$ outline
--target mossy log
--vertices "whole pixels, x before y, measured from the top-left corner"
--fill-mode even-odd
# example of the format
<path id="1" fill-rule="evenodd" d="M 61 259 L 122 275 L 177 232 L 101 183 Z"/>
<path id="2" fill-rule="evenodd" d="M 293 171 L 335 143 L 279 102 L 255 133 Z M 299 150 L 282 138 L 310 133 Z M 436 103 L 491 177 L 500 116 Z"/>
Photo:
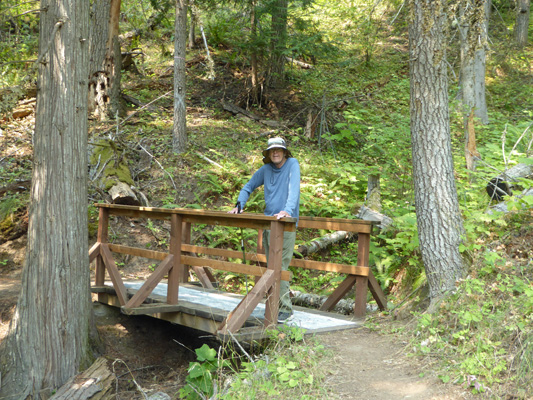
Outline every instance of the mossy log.
<path id="1" fill-rule="evenodd" d="M 139 205 L 148 206 L 141 200 L 146 199 L 143 195 L 138 196 L 134 187 L 134 182 L 129 167 L 129 163 L 124 151 L 115 141 L 108 139 L 103 139 L 91 146 L 90 163 L 91 167 L 90 174 L 91 181 L 95 182 L 100 189 L 109 194 L 111 200 L 114 204 Z"/>

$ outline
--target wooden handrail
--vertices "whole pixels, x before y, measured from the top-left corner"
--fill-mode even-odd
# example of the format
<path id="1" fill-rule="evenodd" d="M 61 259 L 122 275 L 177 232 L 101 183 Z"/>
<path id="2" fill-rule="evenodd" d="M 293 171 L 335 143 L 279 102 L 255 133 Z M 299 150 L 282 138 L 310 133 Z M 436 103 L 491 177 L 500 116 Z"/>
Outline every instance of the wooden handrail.
<path id="1" fill-rule="evenodd" d="M 103 269 L 108 268 L 121 304 L 127 308 L 135 307 L 141 304 L 164 274 L 168 273 L 168 285 L 167 304 L 177 304 L 178 298 L 179 281 L 187 280 L 189 267 L 193 268 L 204 285 L 211 286 L 212 274 L 204 267 L 256 276 L 260 279 L 256 281 L 257 289 L 249 293 L 237 308 L 230 313 L 220 326 L 221 332 L 238 330 L 253 310 L 260 297 L 268 293 L 265 311 L 265 326 L 273 325 L 277 315 L 280 280 L 290 280 L 290 271 L 281 271 L 281 251 L 283 231 L 296 231 L 296 219 L 291 217 L 278 220 L 274 217 L 251 213 L 232 214 L 222 211 L 211 211 L 191 209 L 143 207 L 109 204 L 95 204 L 100 209 L 98 238 L 96 244 L 90 249 L 90 260 L 97 259 L 96 278 L 95 286 L 103 286 Z M 364 318 L 366 306 L 366 291 L 367 285 L 380 308 L 386 308 L 386 299 L 369 266 L 370 235 L 372 231 L 372 222 L 362 220 L 300 216 L 297 229 L 320 229 L 352 232 L 358 234 L 358 258 L 357 265 L 350 265 L 298 259 L 292 259 L 290 265 L 294 267 L 347 274 L 347 277 L 322 306 L 322 309 L 330 310 L 355 284 L 356 288 L 355 315 Z M 257 229 L 260 233 L 267 228 L 271 230 L 270 262 L 266 268 L 266 254 L 245 252 L 246 260 L 262 265 L 250 265 L 210 258 L 200 258 L 199 254 L 229 259 L 233 258 L 242 259 L 242 252 L 234 250 L 204 247 L 190 244 L 190 234 L 191 224 L 215 225 Z M 171 240 L 169 252 L 164 252 L 107 243 L 109 215 L 114 215 L 139 218 L 171 220 Z M 111 256 L 111 252 L 127 254 L 161 261 L 160 265 L 143 286 L 141 291 L 128 301 L 125 289 Z"/>

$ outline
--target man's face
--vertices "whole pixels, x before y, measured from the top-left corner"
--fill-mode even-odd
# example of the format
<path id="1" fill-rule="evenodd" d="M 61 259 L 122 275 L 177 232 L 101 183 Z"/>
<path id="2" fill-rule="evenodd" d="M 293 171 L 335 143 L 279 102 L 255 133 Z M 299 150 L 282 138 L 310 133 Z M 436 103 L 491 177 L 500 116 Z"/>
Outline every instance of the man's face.
<path id="1" fill-rule="evenodd" d="M 285 152 L 283 148 L 274 148 L 270 150 L 269 151 L 269 156 L 272 162 L 279 168 L 283 165 L 286 159 L 285 154 Z"/>

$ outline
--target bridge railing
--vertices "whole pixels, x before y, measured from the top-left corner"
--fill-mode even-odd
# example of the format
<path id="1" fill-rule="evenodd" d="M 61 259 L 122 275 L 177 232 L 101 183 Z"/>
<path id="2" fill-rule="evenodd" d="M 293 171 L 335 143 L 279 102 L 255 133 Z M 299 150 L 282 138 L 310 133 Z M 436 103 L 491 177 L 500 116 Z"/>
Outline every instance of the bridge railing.
<path id="1" fill-rule="evenodd" d="M 96 260 L 94 287 L 104 287 L 106 269 L 111 280 L 120 305 L 127 311 L 140 306 L 148 297 L 160 281 L 166 276 L 168 281 L 166 300 L 169 313 L 178 303 L 180 282 L 187 282 L 191 267 L 204 287 L 212 288 L 215 280 L 209 268 L 256 276 L 256 283 L 234 310 L 230 312 L 219 326 L 219 333 L 235 332 L 242 327 L 261 300 L 266 297 L 264 325 L 268 327 L 276 324 L 279 305 L 280 280 L 290 280 L 290 272 L 280 270 L 284 231 L 296 231 L 295 218 L 285 218 L 278 220 L 274 217 L 248 213 L 234 214 L 218 211 L 154 208 L 107 204 L 96 204 L 99 209 L 99 220 L 97 240 L 89 252 L 90 262 Z M 383 309 L 386 305 L 386 299 L 368 265 L 371 229 L 371 222 L 358 220 L 304 217 L 300 217 L 298 228 L 339 230 L 358 233 L 358 261 L 356 266 L 314 261 L 293 259 L 290 264 L 296 267 L 343 273 L 348 275 L 322 306 L 321 310 L 331 310 L 354 285 L 356 289 L 354 311 L 356 317 L 364 317 L 366 309 L 367 286 L 373 295 L 379 307 Z M 268 267 L 259 238 L 257 253 L 246 253 L 245 258 L 260 265 L 250 265 L 201 257 L 197 255 L 215 256 L 229 259 L 242 257 L 242 252 L 226 249 L 204 247 L 191 244 L 191 227 L 195 224 L 202 224 L 257 229 L 260 238 L 264 229 L 270 229 L 270 248 Z M 108 232 L 110 215 L 129 217 L 171 220 L 169 253 L 109 243 Z M 135 294 L 129 299 L 112 253 L 121 253 L 162 261 Z"/>

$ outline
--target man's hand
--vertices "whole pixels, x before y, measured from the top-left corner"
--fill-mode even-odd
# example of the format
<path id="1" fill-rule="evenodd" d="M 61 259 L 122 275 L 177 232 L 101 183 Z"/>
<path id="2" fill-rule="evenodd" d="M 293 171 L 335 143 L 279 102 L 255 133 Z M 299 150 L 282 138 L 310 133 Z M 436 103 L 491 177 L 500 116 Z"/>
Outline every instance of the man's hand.
<path id="1" fill-rule="evenodd" d="M 234 207 L 232 210 L 228 211 L 228 213 L 233 214 L 243 213 L 245 211 L 241 209 L 239 211 L 239 207 Z"/>
<path id="2" fill-rule="evenodd" d="M 286 217 L 290 217 L 292 216 L 285 211 L 281 211 L 278 213 L 273 215 L 278 219 L 280 219 Z"/>

